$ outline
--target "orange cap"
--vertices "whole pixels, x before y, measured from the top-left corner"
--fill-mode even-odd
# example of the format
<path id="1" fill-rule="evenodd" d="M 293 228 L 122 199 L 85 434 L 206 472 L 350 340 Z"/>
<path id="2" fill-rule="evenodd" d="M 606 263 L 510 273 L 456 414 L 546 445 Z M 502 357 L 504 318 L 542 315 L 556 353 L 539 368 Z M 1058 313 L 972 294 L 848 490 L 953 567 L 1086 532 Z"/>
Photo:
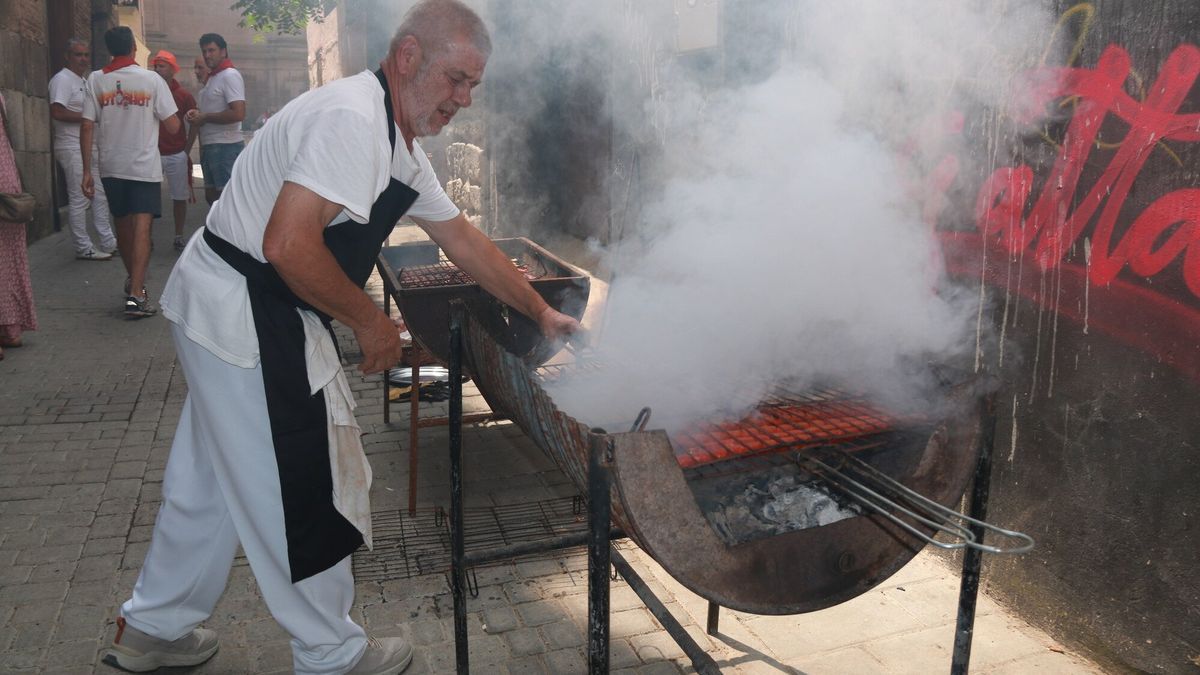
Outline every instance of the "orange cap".
<path id="1" fill-rule="evenodd" d="M 161 61 L 171 66 L 174 72 L 178 73 L 180 69 L 175 56 L 170 52 L 165 50 L 161 50 L 150 59 L 150 65 L 152 66 L 156 63 Z"/>

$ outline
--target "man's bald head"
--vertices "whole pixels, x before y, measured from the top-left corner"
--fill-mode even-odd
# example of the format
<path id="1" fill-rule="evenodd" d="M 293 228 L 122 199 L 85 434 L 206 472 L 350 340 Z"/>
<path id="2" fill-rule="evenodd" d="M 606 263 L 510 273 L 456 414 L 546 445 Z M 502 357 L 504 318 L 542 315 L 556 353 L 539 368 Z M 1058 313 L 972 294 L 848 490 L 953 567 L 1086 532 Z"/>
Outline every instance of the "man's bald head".
<path id="1" fill-rule="evenodd" d="M 490 55 L 492 48 L 490 37 L 485 24 L 475 11 L 458 0 L 422 0 L 408 11 L 390 43 L 389 56 L 393 55 L 406 37 L 413 36 L 430 57 L 437 54 L 451 42 L 460 38 L 466 38 L 485 60 Z"/>
<path id="2" fill-rule="evenodd" d="M 202 55 L 195 58 L 193 69 L 194 75 L 198 83 L 201 85 L 205 85 L 210 70 Z"/>

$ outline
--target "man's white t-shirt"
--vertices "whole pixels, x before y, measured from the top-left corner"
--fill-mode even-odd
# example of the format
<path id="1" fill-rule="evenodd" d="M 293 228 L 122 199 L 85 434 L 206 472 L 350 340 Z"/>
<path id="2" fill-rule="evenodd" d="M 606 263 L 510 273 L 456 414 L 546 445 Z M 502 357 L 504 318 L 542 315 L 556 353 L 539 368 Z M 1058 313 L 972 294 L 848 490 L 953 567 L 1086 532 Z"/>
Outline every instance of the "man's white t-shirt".
<path id="1" fill-rule="evenodd" d="M 48 85 L 50 104 L 61 104 L 68 111 L 79 113 L 83 111 L 86 84 L 85 79 L 66 67 L 53 76 Z M 53 138 L 55 149 L 59 151 L 69 149 L 79 153 L 80 122 L 68 122 L 52 119 L 53 127 Z"/>
<path id="2" fill-rule="evenodd" d="M 162 170 L 158 147 L 159 123 L 176 113 L 177 108 L 167 84 L 158 74 L 136 65 L 131 65 L 110 72 L 95 71 L 87 79 L 82 116 L 96 123 L 96 134 L 100 155 L 99 176 L 150 182 L 162 182 Z"/>
<path id="3" fill-rule="evenodd" d="M 197 100 L 198 109 L 203 113 L 220 113 L 229 108 L 230 103 L 237 101 L 245 101 L 245 90 L 243 76 L 234 68 L 226 68 L 210 76 L 199 93 Z M 201 145 L 231 143 L 236 143 L 244 140 L 241 130 L 241 121 L 224 124 L 207 123 L 199 127 L 199 140 Z"/>
<path id="4" fill-rule="evenodd" d="M 238 158 L 231 178 L 207 217 L 206 228 L 263 263 L 262 245 L 267 222 L 285 180 L 296 183 L 345 208 L 328 227 L 352 227 L 368 221 L 371 207 L 393 177 L 420 193 L 407 214 L 431 222 L 449 221 L 460 213 L 441 186 L 424 151 L 416 141 L 410 154 L 397 128 L 395 153 L 389 148 L 383 90 L 374 74 L 367 71 L 304 93 L 272 116 Z M 164 316 L 184 329 L 187 336 L 230 364 L 248 368 L 258 365 L 259 349 L 244 277 L 221 259 L 198 235 L 191 239 L 171 274 L 160 300 Z"/>

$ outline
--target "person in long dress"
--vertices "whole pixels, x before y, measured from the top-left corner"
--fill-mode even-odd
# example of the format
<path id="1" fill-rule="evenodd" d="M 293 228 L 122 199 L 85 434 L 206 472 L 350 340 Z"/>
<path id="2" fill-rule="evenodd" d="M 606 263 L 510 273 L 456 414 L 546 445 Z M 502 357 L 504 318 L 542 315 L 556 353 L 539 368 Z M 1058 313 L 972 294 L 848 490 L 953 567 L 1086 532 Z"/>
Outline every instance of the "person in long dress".
<path id="1" fill-rule="evenodd" d="M 0 359 L 3 359 L 4 349 L 22 346 L 22 332 L 36 330 L 37 323 L 27 257 L 25 224 L 0 220 Z M 17 193 L 22 192 L 22 186 L 15 162 L 15 157 L 6 126 L 0 123 L 0 192 Z M 0 94 L 0 108 L 6 104 Z"/>

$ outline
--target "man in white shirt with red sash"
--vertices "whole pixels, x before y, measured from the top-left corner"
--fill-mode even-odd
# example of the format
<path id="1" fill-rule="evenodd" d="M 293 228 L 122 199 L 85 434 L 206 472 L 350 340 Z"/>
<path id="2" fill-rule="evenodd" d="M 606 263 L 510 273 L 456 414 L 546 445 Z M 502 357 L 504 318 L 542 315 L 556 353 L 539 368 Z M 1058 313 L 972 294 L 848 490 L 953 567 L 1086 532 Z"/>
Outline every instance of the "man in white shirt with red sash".
<path id="1" fill-rule="evenodd" d="M 117 247 L 107 203 L 102 185 L 97 185 L 94 196 L 89 200 L 82 192 L 82 176 L 83 164 L 79 139 L 86 83 L 83 76 L 90 71 L 91 51 L 86 41 L 73 38 L 66 44 L 66 66 L 49 81 L 50 106 L 53 123 L 54 156 L 64 174 L 68 199 L 68 217 L 77 259 L 93 261 L 110 260 Z M 100 239 L 98 247 L 92 240 L 88 232 L 86 216 L 90 201 L 93 226 Z M 96 165 L 96 150 L 93 143 L 91 162 Z"/>
<path id="2" fill-rule="evenodd" d="M 188 121 L 197 132 L 200 143 L 200 161 L 204 178 L 206 200 L 211 205 L 219 198 L 229 179 L 236 159 L 244 147 L 241 124 L 245 116 L 245 87 L 243 78 L 228 56 L 227 43 L 221 35 L 207 32 L 199 41 L 205 63 L 210 69 L 204 84 L 198 95 L 198 108 L 187 115 Z"/>
<path id="3" fill-rule="evenodd" d="M 105 44 L 113 57 L 109 66 L 88 76 L 80 138 L 83 163 L 82 191 L 89 199 L 95 193 L 90 150 L 94 133 L 98 128 L 99 173 L 116 226 L 117 241 L 127 273 L 124 313 L 127 319 L 141 319 L 157 313 L 147 294 L 145 283 L 150 253 L 150 227 L 153 218 L 161 215 L 161 194 L 162 168 L 158 147 L 160 123 L 173 134 L 181 127 L 173 97 L 164 80 L 155 73 L 139 66 L 133 59 L 134 37 L 128 26 L 118 26 L 105 32 Z"/>

